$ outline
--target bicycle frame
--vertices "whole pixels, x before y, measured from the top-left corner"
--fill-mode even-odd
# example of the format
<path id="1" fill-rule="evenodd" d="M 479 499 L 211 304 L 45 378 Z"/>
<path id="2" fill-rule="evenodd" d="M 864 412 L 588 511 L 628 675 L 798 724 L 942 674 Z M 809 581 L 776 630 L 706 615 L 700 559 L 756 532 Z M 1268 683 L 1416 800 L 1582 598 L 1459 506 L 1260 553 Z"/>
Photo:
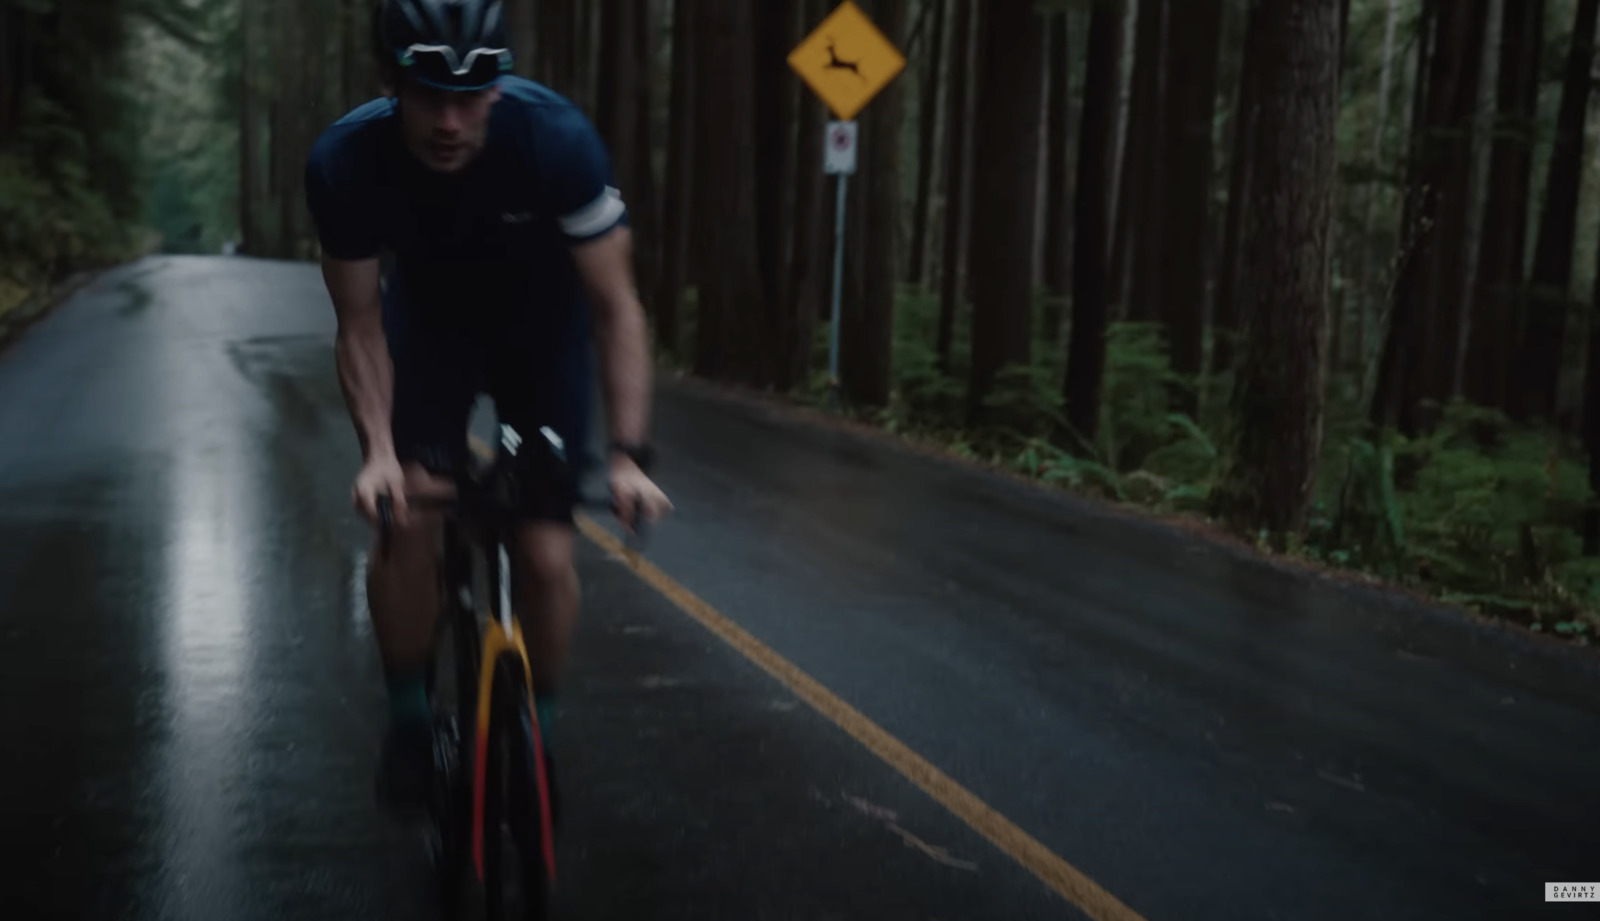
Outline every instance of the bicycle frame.
<path id="1" fill-rule="evenodd" d="M 547 878 L 555 879 L 554 848 L 550 793 L 534 693 L 531 665 L 521 624 L 514 616 L 511 582 L 512 567 L 507 548 L 511 543 L 511 526 L 499 515 L 485 515 L 476 542 L 462 532 L 458 522 L 452 530 L 455 539 L 464 541 L 468 559 L 474 549 L 483 553 L 490 587 L 487 618 L 478 618 L 480 631 L 474 729 L 472 789 L 472 858 L 478 881 L 485 881 L 484 852 L 487 833 L 485 810 L 496 672 L 503 656 L 512 658 L 513 670 L 520 666 L 520 693 L 525 695 L 529 715 L 540 822 L 540 845 Z M 505 464 L 516 459 L 523 439 L 510 426 L 501 425 L 501 452 L 484 468 L 457 482 L 458 495 L 463 495 L 468 512 L 491 507 Z"/>
<path id="2" fill-rule="evenodd" d="M 474 663 L 456 663 L 459 719 L 474 726 L 470 751 L 456 754 L 471 757 L 470 823 L 472 864 L 478 882 L 486 882 L 485 852 L 487 836 L 499 830 L 487 828 L 486 806 L 495 708 L 508 702 L 496 699 L 497 677 L 502 660 L 509 658 L 517 696 L 523 697 L 527 706 L 539 820 L 538 838 L 547 879 L 556 878 L 550 789 L 537 714 L 530 660 L 521 624 L 513 615 L 511 547 L 515 524 L 510 493 L 521 438 L 508 426 L 502 426 L 501 452 L 487 464 L 473 464 L 465 474 L 455 476 L 456 496 L 450 499 L 426 496 L 408 497 L 414 507 L 439 509 L 445 513 L 439 584 L 458 621 L 439 625 L 455 632 L 457 657 L 467 652 L 459 644 L 470 643 L 476 653 L 475 674 L 471 674 Z M 388 502 L 380 501 L 380 516 L 385 542 L 391 517 Z M 566 463 L 559 440 L 547 432 L 554 460 Z M 480 560 L 486 576 L 485 593 L 476 592 L 475 569 Z M 462 695 L 473 693 L 469 715 Z"/>
<path id="3" fill-rule="evenodd" d="M 407 500 L 416 507 L 441 509 L 445 514 L 440 582 L 451 616 L 441 627 L 455 633 L 457 723 L 463 733 L 468 722 L 474 729 L 470 749 L 457 734 L 455 760 L 471 759 L 470 803 L 460 802 L 461 789 L 452 782 L 448 794 L 454 809 L 470 809 L 471 859 L 477 881 L 486 885 L 490 879 L 486 865 L 488 835 L 500 832 L 488 826 L 489 761 L 495 754 L 496 709 L 526 704 L 531 739 L 532 779 L 538 808 L 538 837 L 545 876 L 552 883 L 556 875 L 551 791 L 536 708 L 531 665 L 521 624 L 513 615 L 511 546 L 518 521 L 520 471 L 530 464 L 554 464 L 546 473 L 569 465 L 565 444 L 550 428 L 539 430 L 543 440 L 533 452 L 520 452 L 524 440 L 512 427 L 502 424 L 500 450 L 455 477 L 455 497 L 411 496 Z M 381 531 L 386 546 L 391 511 L 387 499 L 379 500 Z M 496 680 L 505 659 L 511 693 L 522 701 L 506 702 L 506 682 Z M 462 829 L 454 822 L 441 829 L 457 846 Z M 486 578 L 481 592 L 477 590 L 476 565 L 481 560 Z M 610 506 L 579 496 L 578 506 Z M 468 647 L 476 654 L 476 662 L 461 660 Z M 635 520 L 635 538 L 642 536 L 643 523 Z"/>

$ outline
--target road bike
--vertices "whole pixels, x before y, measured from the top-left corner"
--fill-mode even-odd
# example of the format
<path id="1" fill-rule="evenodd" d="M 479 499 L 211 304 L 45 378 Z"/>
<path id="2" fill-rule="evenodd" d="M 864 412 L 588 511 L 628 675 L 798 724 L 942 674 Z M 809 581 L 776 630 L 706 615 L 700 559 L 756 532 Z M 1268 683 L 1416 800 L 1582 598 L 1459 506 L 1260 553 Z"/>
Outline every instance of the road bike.
<path id="1" fill-rule="evenodd" d="M 511 426 L 500 425 L 501 439 L 491 461 L 472 457 L 465 472 L 448 478 L 456 486 L 452 496 L 407 495 L 410 508 L 438 510 L 443 516 L 438 568 L 443 609 L 425 684 L 434 715 L 434 771 L 427 803 L 426 839 L 446 917 L 457 916 L 470 889 L 481 894 L 484 917 L 545 919 L 556 874 L 554 835 L 556 814 L 552 764 L 541 743 L 527 647 L 520 623 L 513 616 L 509 551 L 526 482 L 561 482 L 533 477 L 571 477 L 564 444 L 547 428 L 527 444 Z M 392 525 L 392 500 L 379 498 L 380 552 L 386 553 Z M 610 501 L 580 497 L 579 507 L 610 508 Z"/>

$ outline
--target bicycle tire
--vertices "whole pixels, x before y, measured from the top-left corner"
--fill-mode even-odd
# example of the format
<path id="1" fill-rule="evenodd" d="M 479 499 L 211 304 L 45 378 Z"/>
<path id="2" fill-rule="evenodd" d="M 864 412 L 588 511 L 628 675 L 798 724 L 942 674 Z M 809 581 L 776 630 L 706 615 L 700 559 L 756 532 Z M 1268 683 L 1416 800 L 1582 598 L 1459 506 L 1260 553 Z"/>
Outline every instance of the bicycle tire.
<path id="1" fill-rule="evenodd" d="M 505 760 L 502 731 L 496 708 L 492 708 L 490 714 L 485 792 L 482 854 L 483 864 L 483 890 L 484 918 L 488 921 L 500 921 L 507 916 L 505 909 L 505 886 L 503 865 Z"/>
<path id="2" fill-rule="evenodd" d="M 481 642 L 476 610 L 471 605 L 473 575 L 472 554 L 458 532 L 448 525 L 440 562 L 441 615 L 437 625 L 435 653 L 428 667 L 427 692 L 434 711 L 434 742 L 435 782 L 430 807 L 430 855 L 433 860 L 440 906 L 445 918 L 459 914 L 463 895 L 471 875 L 473 728 L 476 723 L 476 699 Z M 443 695 L 437 680 L 442 665 L 454 682 L 449 696 Z"/>
<path id="3" fill-rule="evenodd" d="M 553 824 L 554 797 L 553 782 L 548 774 L 548 759 L 537 739 L 537 725 L 525 688 L 517 687 L 518 693 L 508 701 L 511 718 L 508 722 L 506 740 L 511 786 L 512 829 L 518 848 L 518 866 L 524 902 L 523 916 L 529 921 L 545 921 L 549 911 L 549 901 L 554 881 Z"/>
<path id="4" fill-rule="evenodd" d="M 492 753 L 488 773 L 491 784 L 486 792 L 484 857 L 486 906 L 489 919 L 520 918 L 529 921 L 545 921 L 548 915 L 554 856 L 549 849 L 550 839 L 545 813 L 550 797 L 540 794 L 542 753 L 535 739 L 534 719 L 519 662 L 513 665 L 508 656 L 497 664 L 490 727 Z M 515 882 L 515 890 L 507 889 L 507 882 Z"/>

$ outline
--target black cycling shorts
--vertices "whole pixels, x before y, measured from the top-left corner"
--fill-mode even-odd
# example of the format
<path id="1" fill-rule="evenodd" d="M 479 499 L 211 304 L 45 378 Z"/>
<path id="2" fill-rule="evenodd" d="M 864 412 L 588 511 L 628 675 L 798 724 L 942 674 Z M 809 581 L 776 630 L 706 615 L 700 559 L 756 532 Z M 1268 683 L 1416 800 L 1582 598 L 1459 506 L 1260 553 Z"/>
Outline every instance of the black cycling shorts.
<path id="1" fill-rule="evenodd" d="M 547 425 L 564 441 L 570 462 L 562 475 L 550 471 L 548 466 L 535 480 L 520 484 L 526 518 L 572 524 L 578 499 L 578 483 L 585 465 L 591 403 L 590 355 L 587 346 L 558 349 L 527 319 L 503 317 L 469 323 L 424 315 L 405 309 L 402 298 L 385 296 L 384 325 L 393 367 L 392 435 L 400 462 L 417 462 L 434 474 L 449 475 L 463 470 L 469 458 L 468 424 L 477 395 L 485 392 L 493 402 L 497 421 L 514 427 L 526 443 Z"/>

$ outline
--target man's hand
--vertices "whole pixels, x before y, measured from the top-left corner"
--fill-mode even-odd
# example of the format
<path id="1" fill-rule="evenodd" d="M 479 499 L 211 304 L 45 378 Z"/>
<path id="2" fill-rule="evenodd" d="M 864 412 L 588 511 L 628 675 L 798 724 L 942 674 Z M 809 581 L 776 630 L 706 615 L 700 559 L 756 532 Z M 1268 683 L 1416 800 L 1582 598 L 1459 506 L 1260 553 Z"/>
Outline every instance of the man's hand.
<path id="1" fill-rule="evenodd" d="M 614 456 L 610 465 L 608 477 L 610 490 L 613 500 L 613 510 L 618 519 L 630 535 L 636 534 L 640 523 L 639 519 L 646 523 L 654 523 L 673 510 L 673 506 L 662 491 L 638 467 L 633 460 L 624 456 Z"/>
<path id="2" fill-rule="evenodd" d="M 374 526 L 378 525 L 377 500 L 386 495 L 391 498 L 396 526 L 404 525 L 407 520 L 406 494 L 407 490 L 407 478 L 399 461 L 392 455 L 372 456 L 364 464 L 359 472 L 352 490 L 352 501 L 357 510 Z"/>

